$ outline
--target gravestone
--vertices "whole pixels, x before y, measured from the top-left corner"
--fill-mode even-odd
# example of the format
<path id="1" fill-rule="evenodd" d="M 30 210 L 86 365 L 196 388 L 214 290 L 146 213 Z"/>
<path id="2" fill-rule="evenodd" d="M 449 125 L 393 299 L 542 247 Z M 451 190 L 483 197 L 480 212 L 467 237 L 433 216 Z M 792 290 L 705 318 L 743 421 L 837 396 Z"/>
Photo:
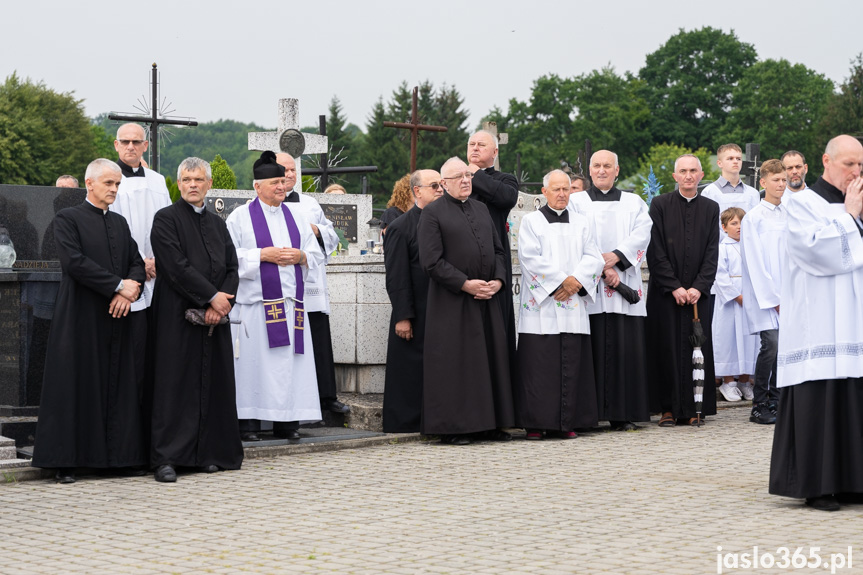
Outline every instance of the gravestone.
<path id="1" fill-rule="evenodd" d="M 325 214 L 333 223 L 335 227 L 343 231 L 348 242 L 348 255 L 360 256 L 360 250 L 365 248 L 365 242 L 369 234 L 369 227 L 367 223 L 372 216 L 372 199 L 371 195 L 347 194 L 330 194 L 310 193 L 305 194 L 315 199 L 321 206 Z M 206 208 L 225 219 L 233 210 L 257 197 L 255 191 L 245 190 L 223 190 L 215 189 L 208 192 L 205 201 Z"/>
<path id="2" fill-rule="evenodd" d="M 297 99 L 290 98 L 279 100 L 279 107 L 278 126 L 276 132 L 249 132 L 248 137 L 248 150 L 281 152 L 288 153 L 295 159 L 297 175 L 294 191 L 302 192 L 301 155 L 306 154 L 319 154 L 328 152 L 327 137 L 316 134 L 305 133 L 299 131 L 299 103 Z"/>

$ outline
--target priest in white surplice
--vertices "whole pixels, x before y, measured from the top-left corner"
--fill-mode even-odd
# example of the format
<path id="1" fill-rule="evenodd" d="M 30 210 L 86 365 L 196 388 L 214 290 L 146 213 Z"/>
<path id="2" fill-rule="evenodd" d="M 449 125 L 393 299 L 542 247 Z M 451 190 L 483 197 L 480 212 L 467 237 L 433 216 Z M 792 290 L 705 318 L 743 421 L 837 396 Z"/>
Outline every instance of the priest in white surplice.
<path id="1" fill-rule="evenodd" d="M 824 172 L 811 188 L 795 193 L 787 203 L 787 267 L 782 279 L 778 366 L 779 408 L 772 453 L 769 490 L 773 494 L 805 499 L 808 505 L 819 510 L 836 511 L 842 502 L 860 502 L 863 498 L 863 306 L 860 301 L 863 285 L 863 226 L 860 217 L 863 206 L 863 145 L 851 136 L 841 135 L 828 142 L 823 158 Z"/>
<path id="2" fill-rule="evenodd" d="M 627 431 L 637 429 L 635 421 L 650 421 L 649 391 L 646 373 L 644 332 L 646 311 L 642 285 L 641 264 L 650 241 L 652 224 L 646 203 L 636 194 L 622 191 L 614 186 L 619 170 L 617 155 L 609 150 L 600 150 L 592 155 L 589 167 L 592 185 L 587 191 L 574 193 L 570 197 L 570 207 L 590 220 L 595 239 L 604 259 L 604 268 L 596 300 L 587 304 L 589 314 L 598 404 L 599 420 L 608 420 L 613 430 Z M 617 288 L 620 284 L 631 289 L 630 297 L 639 300 L 631 304 Z"/>
<path id="3" fill-rule="evenodd" d="M 164 176 L 144 166 L 142 158 L 148 147 L 145 131 L 139 124 L 127 123 L 119 127 L 114 145 L 122 175 L 115 202 L 108 209 L 125 218 L 145 265 L 146 281 L 142 284 L 138 299 L 132 304 L 128 315 L 134 351 L 135 375 L 142 389 L 143 419 L 145 427 L 144 436 L 149 438 L 150 410 L 153 386 L 145 366 L 151 365 L 151 358 L 147 356 L 148 324 L 156 274 L 155 258 L 150 239 L 155 213 L 172 203 Z"/>
<path id="4" fill-rule="evenodd" d="M 542 192 L 548 203 L 539 210 L 523 217 L 519 230 L 518 249 L 523 281 L 519 319 L 518 374 L 513 387 L 516 411 L 516 425 L 527 430 L 527 439 L 541 439 L 544 432 L 568 439 L 576 437 L 575 429 L 594 427 L 598 421 L 588 314 L 585 304 L 594 300 L 604 261 L 596 245 L 588 219 L 568 207 L 571 183 L 568 175 L 559 169 L 544 176 Z"/>
<path id="5" fill-rule="evenodd" d="M 232 212 L 226 223 L 237 250 L 240 282 L 231 318 L 242 323 L 232 326 L 234 345 L 238 416 L 244 441 L 257 441 L 261 420 L 274 421 L 274 436 L 297 440 L 299 421 L 315 421 L 321 418 L 312 341 L 302 304 L 304 297 L 303 283 L 310 271 L 324 264 L 324 257 L 307 221 L 298 213 L 292 213 L 283 202 L 286 195 L 285 168 L 277 163 L 274 152 L 264 152 L 254 166 L 254 185 L 258 198 Z"/>

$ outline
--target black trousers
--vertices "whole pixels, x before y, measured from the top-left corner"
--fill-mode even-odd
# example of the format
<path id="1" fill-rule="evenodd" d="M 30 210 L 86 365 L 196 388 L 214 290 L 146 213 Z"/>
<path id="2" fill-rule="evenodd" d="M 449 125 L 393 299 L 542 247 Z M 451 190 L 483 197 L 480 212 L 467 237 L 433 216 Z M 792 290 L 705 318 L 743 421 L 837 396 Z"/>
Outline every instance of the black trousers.
<path id="1" fill-rule="evenodd" d="M 239 419 L 239 427 L 241 433 L 252 432 L 259 432 L 261 429 L 261 420 L 255 419 Z M 290 422 L 273 422 L 273 431 L 279 431 L 295 430 L 299 429 L 299 421 L 292 421 Z"/>
<path id="2" fill-rule="evenodd" d="M 334 359 L 329 318 L 329 315 L 323 312 L 307 312 L 309 324 L 311 332 L 319 394 L 321 402 L 337 399 L 337 393 L 334 366 Z"/>

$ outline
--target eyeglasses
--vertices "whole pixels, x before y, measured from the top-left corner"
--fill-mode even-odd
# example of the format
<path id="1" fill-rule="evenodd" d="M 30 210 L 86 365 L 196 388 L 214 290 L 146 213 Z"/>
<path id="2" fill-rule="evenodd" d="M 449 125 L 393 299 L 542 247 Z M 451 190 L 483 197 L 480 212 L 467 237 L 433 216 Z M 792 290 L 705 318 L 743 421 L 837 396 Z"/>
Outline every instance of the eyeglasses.
<path id="1" fill-rule="evenodd" d="M 433 183 L 428 185 L 423 185 L 417 186 L 421 188 L 425 187 L 429 187 L 433 190 L 437 190 L 441 188 L 440 184 L 436 182 Z"/>
<path id="2" fill-rule="evenodd" d="M 128 146 L 130 143 L 136 146 L 142 145 L 144 142 L 144 140 L 134 140 L 122 139 L 117 141 L 123 146 Z"/>
<path id="3" fill-rule="evenodd" d="M 448 180 L 458 180 L 465 179 L 471 180 L 474 176 L 474 174 L 470 172 L 465 172 L 465 173 L 450 177 L 443 177 L 443 179 Z"/>

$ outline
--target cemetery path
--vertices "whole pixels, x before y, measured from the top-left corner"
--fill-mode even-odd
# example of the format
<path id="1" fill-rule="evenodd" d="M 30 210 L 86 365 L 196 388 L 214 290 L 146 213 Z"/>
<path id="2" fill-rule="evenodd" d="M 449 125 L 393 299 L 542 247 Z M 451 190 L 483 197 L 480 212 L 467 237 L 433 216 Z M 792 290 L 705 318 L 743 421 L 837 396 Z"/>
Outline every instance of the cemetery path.
<path id="1" fill-rule="evenodd" d="M 824 557 L 856 545 L 854 569 L 838 569 L 837 573 L 859 572 L 863 557 L 858 538 L 863 524 L 863 506 L 847 506 L 837 513 L 812 512 L 798 501 L 768 495 L 767 482 L 773 427 L 748 423 L 749 409 L 722 409 L 705 427 L 662 429 L 653 424 L 633 433 L 593 432 L 571 441 L 484 443 L 458 448 L 423 441 L 362 449 L 245 460 L 242 471 L 181 476 L 176 484 L 158 484 L 151 478 L 83 478 L 73 485 L 57 485 L 47 479 L 0 486 L 0 574 L 49 573 L 345 573 L 356 574 L 473 573 L 540 574 L 589 573 L 717 573 L 718 546 L 722 553 L 751 553 L 754 545 L 780 559 L 782 546 L 809 556 L 811 546 Z M 826 570 L 760 569 L 757 573 L 830 572 Z M 724 568 L 725 573 L 754 572 Z"/>

